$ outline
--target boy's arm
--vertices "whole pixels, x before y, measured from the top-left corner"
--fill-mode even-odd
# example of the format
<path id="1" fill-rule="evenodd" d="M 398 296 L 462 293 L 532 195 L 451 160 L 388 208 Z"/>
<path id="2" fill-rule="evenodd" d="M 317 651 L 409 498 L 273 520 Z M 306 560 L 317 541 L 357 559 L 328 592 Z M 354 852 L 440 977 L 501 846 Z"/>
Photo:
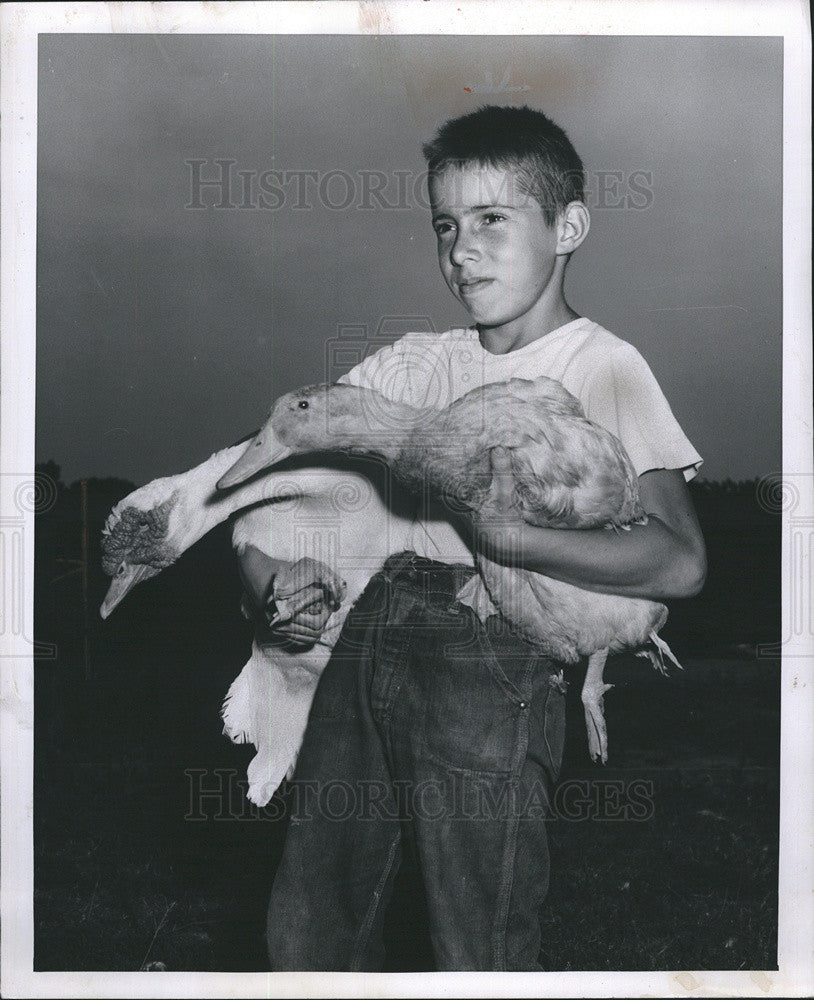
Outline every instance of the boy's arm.
<path id="1" fill-rule="evenodd" d="M 254 615 L 267 624 L 273 582 L 278 574 L 288 577 L 297 574 L 298 567 L 306 572 L 302 579 L 291 580 L 304 604 L 312 591 L 313 600 L 305 609 L 298 612 L 289 622 L 274 628 L 274 632 L 282 638 L 298 645 L 311 645 L 319 639 L 333 610 L 325 599 L 325 592 L 319 584 L 317 575 L 311 573 L 312 581 L 308 586 L 308 571 L 311 560 L 301 560 L 296 563 L 273 559 L 252 545 L 247 545 L 238 555 L 239 574 Z M 306 585 L 300 589 L 299 583 Z"/>
<path id="2" fill-rule="evenodd" d="M 695 596 L 700 590 L 706 577 L 706 555 L 704 542 L 682 470 L 650 470 L 638 477 L 642 504 L 648 515 L 648 523 L 617 532 L 606 529 L 567 530 L 541 527 L 528 523 L 514 501 L 514 483 L 507 451 L 497 448 L 492 451 L 492 488 L 488 503 L 472 520 L 476 541 L 485 553 L 499 562 L 521 565 L 526 569 L 593 591 L 654 600 L 665 600 Z"/>

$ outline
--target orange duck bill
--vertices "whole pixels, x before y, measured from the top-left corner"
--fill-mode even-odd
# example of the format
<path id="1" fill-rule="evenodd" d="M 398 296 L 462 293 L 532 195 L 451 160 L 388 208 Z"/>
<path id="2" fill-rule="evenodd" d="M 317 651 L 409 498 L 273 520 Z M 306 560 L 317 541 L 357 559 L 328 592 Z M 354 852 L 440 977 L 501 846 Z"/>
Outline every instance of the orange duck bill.
<path id="1" fill-rule="evenodd" d="M 244 453 L 217 483 L 218 490 L 224 490 L 242 483 L 256 474 L 292 455 L 294 450 L 284 445 L 274 437 L 270 419 L 249 443 Z"/>
<path id="2" fill-rule="evenodd" d="M 123 564 L 118 573 L 112 580 L 104 600 L 100 608 L 100 615 L 102 619 L 107 619 L 112 612 L 130 591 L 140 582 L 156 575 L 160 570 L 148 565 L 140 564 L 129 565 Z"/>

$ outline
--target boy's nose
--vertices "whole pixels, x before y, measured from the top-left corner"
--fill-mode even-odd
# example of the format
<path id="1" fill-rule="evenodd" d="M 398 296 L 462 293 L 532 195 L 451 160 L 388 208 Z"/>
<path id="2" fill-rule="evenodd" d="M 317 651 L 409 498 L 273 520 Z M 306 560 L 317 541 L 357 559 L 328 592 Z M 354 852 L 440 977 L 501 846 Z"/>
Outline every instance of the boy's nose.
<path id="1" fill-rule="evenodd" d="M 450 253 L 450 260 L 454 265 L 459 266 L 469 260 L 476 260 L 480 256 L 474 239 L 471 234 L 459 232 L 454 244 Z"/>

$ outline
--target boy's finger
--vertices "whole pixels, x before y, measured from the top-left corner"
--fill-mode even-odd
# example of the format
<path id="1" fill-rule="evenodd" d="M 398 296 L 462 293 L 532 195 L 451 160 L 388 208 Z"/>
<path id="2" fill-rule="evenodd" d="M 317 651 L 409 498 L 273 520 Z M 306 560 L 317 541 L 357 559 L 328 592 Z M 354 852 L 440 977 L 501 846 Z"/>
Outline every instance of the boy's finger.
<path id="1" fill-rule="evenodd" d="M 290 617 L 286 616 L 270 626 L 276 628 L 279 634 L 286 636 L 297 635 L 308 636 L 312 638 L 318 638 L 323 631 L 331 615 L 330 611 L 324 607 L 316 612 L 299 612 Z"/>
<path id="2" fill-rule="evenodd" d="M 274 600 L 281 616 L 287 619 L 291 619 L 306 612 L 318 613 L 325 606 L 323 590 L 310 586 L 304 590 L 289 597 L 279 597 Z"/>
<path id="3" fill-rule="evenodd" d="M 505 473 L 511 471 L 511 457 L 508 449 L 501 446 L 496 446 L 491 449 L 490 456 L 493 475 L 500 472 Z"/>
<path id="4" fill-rule="evenodd" d="M 279 599 L 290 597 L 304 589 L 313 586 L 321 588 L 329 597 L 332 602 L 338 607 L 346 592 L 346 584 L 326 564 L 307 557 L 301 559 L 278 574 L 273 585 L 274 596 Z"/>
<path id="5" fill-rule="evenodd" d="M 332 612 L 324 606 L 315 611 L 286 607 L 277 610 L 267 618 L 267 626 L 287 635 L 293 633 L 318 636 L 322 631 Z"/>
<path id="6" fill-rule="evenodd" d="M 491 449 L 490 458 L 492 474 L 492 480 L 490 494 L 492 504 L 502 508 L 508 508 L 514 505 L 515 484 L 511 466 L 511 456 L 507 448 L 495 447 Z"/>
<path id="7" fill-rule="evenodd" d="M 287 626 L 277 630 L 279 635 L 286 640 L 296 646 L 309 647 L 313 645 L 321 638 L 322 630 L 315 630 L 299 629 L 294 626 Z"/>

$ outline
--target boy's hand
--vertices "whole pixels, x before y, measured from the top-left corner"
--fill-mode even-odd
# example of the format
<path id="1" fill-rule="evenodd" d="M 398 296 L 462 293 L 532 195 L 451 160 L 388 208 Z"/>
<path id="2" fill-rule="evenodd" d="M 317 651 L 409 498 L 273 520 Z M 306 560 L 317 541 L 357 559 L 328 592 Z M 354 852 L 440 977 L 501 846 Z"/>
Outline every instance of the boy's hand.
<path id="1" fill-rule="evenodd" d="M 276 574 L 272 589 L 273 602 L 266 623 L 279 635 L 297 645 L 311 645 L 319 639 L 331 614 L 339 608 L 346 591 L 346 584 L 326 564 L 310 558 L 304 558 L 287 565 Z"/>
<path id="2" fill-rule="evenodd" d="M 513 552 L 522 553 L 522 539 L 525 522 L 523 512 L 517 501 L 515 482 L 511 467 L 510 451 L 501 447 L 493 447 L 490 454 L 492 477 L 489 494 L 479 510 L 472 512 L 472 522 L 481 546 L 487 551 L 505 558 Z"/>
<path id="3" fill-rule="evenodd" d="M 516 498 L 516 486 L 511 466 L 511 457 L 508 449 L 501 447 L 493 447 L 490 452 L 490 460 L 492 476 L 489 494 L 486 502 L 481 509 L 481 515 L 497 522 L 512 523 L 522 519 L 521 510 Z"/>

